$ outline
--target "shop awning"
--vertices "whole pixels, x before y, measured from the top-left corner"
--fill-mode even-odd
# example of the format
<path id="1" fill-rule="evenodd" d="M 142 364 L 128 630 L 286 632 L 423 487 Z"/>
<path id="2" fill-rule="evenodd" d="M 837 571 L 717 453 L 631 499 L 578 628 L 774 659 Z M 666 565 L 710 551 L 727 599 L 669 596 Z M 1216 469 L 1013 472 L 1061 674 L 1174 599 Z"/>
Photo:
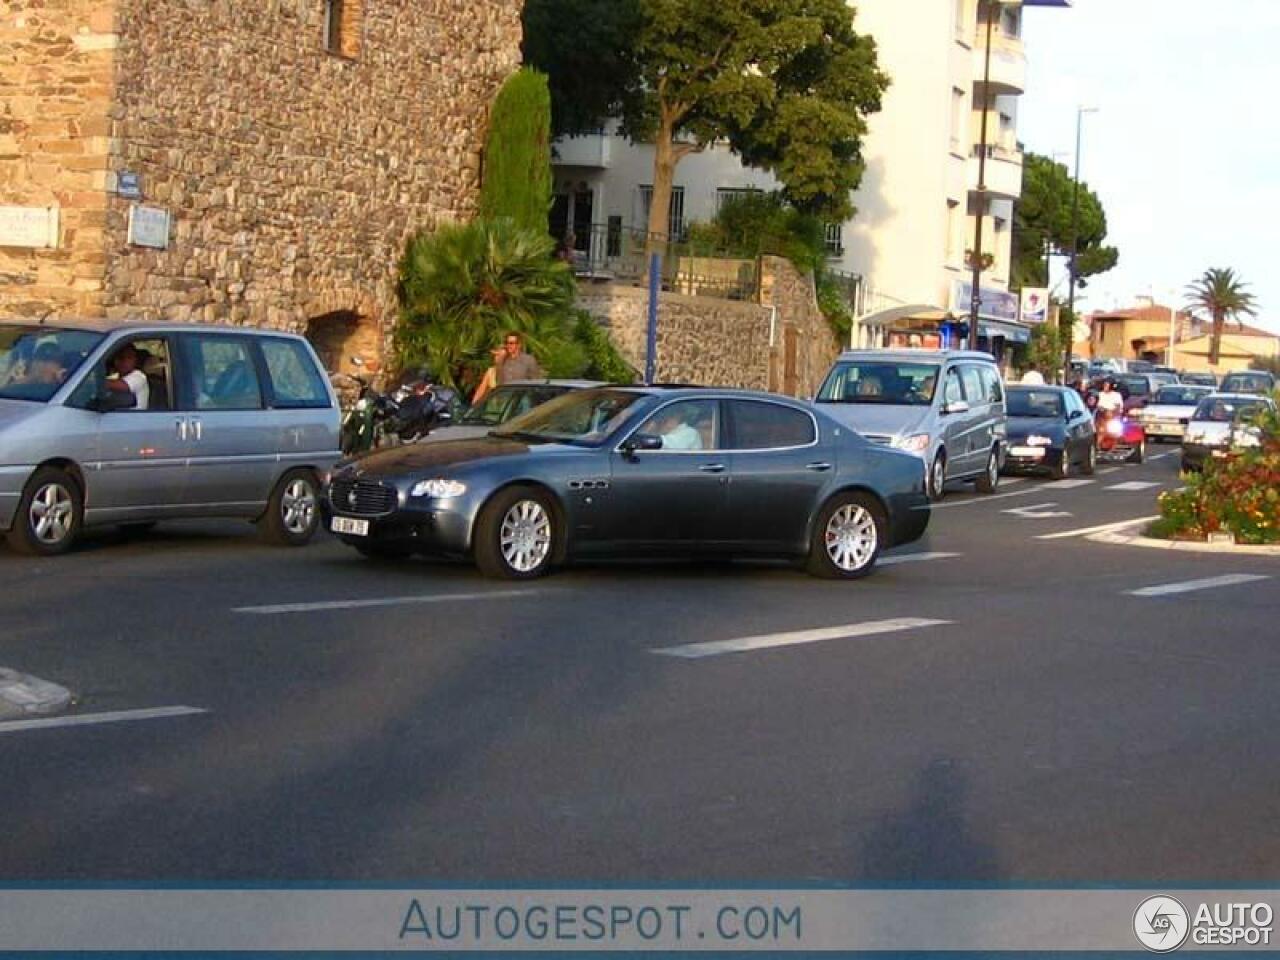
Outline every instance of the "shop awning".
<path id="1" fill-rule="evenodd" d="M 1003 337 L 1006 341 L 1016 343 L 1028 343 L 1030 338 L 1030 329 L 1017 324 L 993 321 L 981 320 L 979 327 L 980 334 L 989 337 Z"/>
<path id="2" fill-rule="evenodd" d="M 860 318 L 858 322 L 864 325 L 885 327 L 902 320 L 911 319 L 933 321 L 939 321 L 946 320 L 949 316 L 948 312 L 936 306 L 927 304 L 913 304 L 892 307 L 877 311 Z"/>

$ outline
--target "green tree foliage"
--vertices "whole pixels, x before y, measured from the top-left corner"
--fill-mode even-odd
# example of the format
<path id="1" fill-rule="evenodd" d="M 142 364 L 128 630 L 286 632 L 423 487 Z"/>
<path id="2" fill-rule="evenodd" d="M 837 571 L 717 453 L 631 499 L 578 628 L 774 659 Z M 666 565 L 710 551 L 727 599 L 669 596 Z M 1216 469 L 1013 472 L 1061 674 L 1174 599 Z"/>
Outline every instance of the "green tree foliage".
<path id="1" fill-rule="evenodd" d="M 1070 341 L 1071 324 L 1054 324 L 1046 322 L 1034 326 L 1031 331 L 1027 354 L 1028 365 L 1033 366 L 1051 381 L 1054 372 L 1061 367 L 1065 351 Z M 1062 313 L 1066 314 L 1066 307 L 1061 307 Z"/>
<path id="2" fill-rule="evenodd" d="M 528 347 L 550 377 L 589 377 L 629 383 L 631 373 L 596 323 L 584 324 L 581 314 L 573 309 L 575 283 L 568 265 L 552 258 L 554 243 L 545 231 L 520 229 L 509 219 L 445 226 L 432 233 L 420 233 L 410 240 L 399 266 L 398 287 L 402 316 L 396 330 L 396 353 L 401 367 L 429 367 L 445 385 L 467 390 L 478 381 L 491 362 L 490 351 L 509 329 L 523 333 Z"/>
<path id="3" fill-rule="evenodd" d="M 1208 363 L 1216 366 L 1220 357 L 1221 340 L 1226 320 L 1230 318 L 1238 322 L 1241 315 L 1256 316 L 1256 302 L 1254 296 L 1247 291 L 1247 286 L 1231 268 L 1210 268 L 1187 288 L 1188 309 L 1203 314 L 1207 313 L 1212 318 L 1212 327 Z"/>
<path id="4" fill-rule="evenodd" d="M 1023 195 L 1015 207 L 1013 235 L 1013 265 L 1011 283 L 1012 288 L 1047 286 L 1046 243 L 1053 252 L 1064 255 L 1071 250 L 1074 182 L 1066 167 L 1043 156 L 1027 152 L 1024 161 Z M 1082 182 L 1079 189 L 1077 281 L 1082 287 L 1087 285 L 1088 278 L 1109 271 L 1117 265 L 1120 255 L 1115 247 L 1105 245 L 1107 222 L 1103 206 L 1097 195 Z"/>
<path id="5" fill-rule="evenodd" d="M 748 164 L 773 171 L 783 185 L 786 199 L 799 209 L 837 221 L 852 215 L 850 196 L 864 172 L 861 148 L 868 114 L 878 111 L 889 79 L 878 69 L 874 41 L 853 31 L 853 10 L 842 0 L 634 0 L 636 26 L 613 36 L 624 47 L 598 51 L 607 62 L 624 61 L 616 79 L 622 86 L 603 95 L 585 88 L 577 93 L 583 113 L 590 114 L 607 101 L 631 138 L 654 143 L 655 153 L 649 232 L 655 237 L 666 237 L 674 172 L 682 157 L 723 140 Z M 584 67 L 580 59 L 591 51 L 579 49 L 571 56 L 556 51 L 563 42 L 530 35 L 525 47 L 550 74 L 555 88 L 575 91 L 603 72 L 598 66 Z M 526 29 L 566 32 L 571 18 L 591 5 L 582 0 L 532 0 L 533 12 L 526 15 Z"/>
<path id="6" fill-rule="evenodd" d="M 639 70 L 634 47 L 642 21 L 639 0 L 526 0 L 523 11 L 524 38 L 523 51 L 525 62 L 549 75 L 553 130 L 556 136 L 587 133 L 599 127 L 605 119 L 622 115 L 640 87 Z"/>
<path id="7" fill-rule="evenodd" d="M 550 97 L 546 75 L 526 67 L 512 75 L 501 88 L 493 104 L 485 152 L 484 173 L 480 199 L 481 218 L 491 220 L 508 218 L 521 228 L 547 232 L 552 190 L 550 159 Z"/>
<path id="8" fill-rule="evenodd" d="M 789 260 L 801 270 L 820 273 L 825 265 L 826 256 L 824 226 L 820 219 L 797 209 L 786 201 L 780 193 L 759 192 L 736 196 L 724 202 L 711 223 L 690 225 L 689 243 L 696 253 L 699 247 L 708 251 L 737 257 L 780 256 Z"/>

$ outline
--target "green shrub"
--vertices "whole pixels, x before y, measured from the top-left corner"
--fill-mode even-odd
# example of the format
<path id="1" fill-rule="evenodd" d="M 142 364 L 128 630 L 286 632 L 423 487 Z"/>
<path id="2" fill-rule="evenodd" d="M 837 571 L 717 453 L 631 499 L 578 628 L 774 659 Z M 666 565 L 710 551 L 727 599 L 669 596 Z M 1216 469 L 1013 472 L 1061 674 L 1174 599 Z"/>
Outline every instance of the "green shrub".
<path id="1" fill-rule="evenodd" d="M 492 221 L 508 217 L 520 228 L 547 233 L 552 194 L 550 139 L 550 97 L 546 75 L 525 67 L 504 82 L 493 104 L 484 156 L 484 169 L 480 200 L 480 218 Z"/>

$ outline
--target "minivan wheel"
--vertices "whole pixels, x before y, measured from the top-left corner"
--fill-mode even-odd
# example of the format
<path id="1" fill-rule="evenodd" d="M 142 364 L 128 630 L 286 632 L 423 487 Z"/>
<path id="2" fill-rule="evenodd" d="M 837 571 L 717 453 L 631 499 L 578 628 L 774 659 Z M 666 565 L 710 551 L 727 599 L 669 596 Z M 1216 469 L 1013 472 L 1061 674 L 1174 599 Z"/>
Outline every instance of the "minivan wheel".
<path id="1" fill-rule="evenodd" d="M 310 470 L 298 469 L 285 474 L 277 484 L 271 496 L 266 512 L 258 522 L 260 532 L 264 540 L 275 545 L 288 546 L 303 546 L 311 540 L 319 526 L 319 487 L 315 476 Z"/>
<path id="2" fill-rule="evenodd" d="M 946 456 L 945 451 L 939 450 L 930 466 L 927 476 L 927 485 L 926 494 L 931 501 L 940 501 L 944 495 L 946 476 Z"/>
<path id="3" fill-rule="evenodd" d="M 512 487 L 499 492 L 483 507 L 476 526 L 474 552 L 476 565 L 484 576 L 505 579 L 532 579 L 547 574 L 556 554 L 557 537 L 561 535 L 552 502 L 546 493 L 527 487 Z"/>
<path id="4" fill-rule="evenodd" d="M 50 556 L 67 552 L 79 537 L 83 523 L 83 496 L 77 482 L 65 471 L 50 466 L 36 471 L 24 490 L 7 539 L 13 550 L 30 555 Z"/>
<path id="5" fill-rule="evenodd" d="M 999 481 L 999 462 L 997 450 L 992 449 L 989 455 L 988 462 L 983 474 L 976 479 L 975 486 L 977 491 L 984 494 L 991 494 L 996 491 Z"/>
<path id="6" fill-rule="evenodd" d="M 885 539 L 886 524 L 879 503 L 870 495 L 854 492 L 836 495 L 821 511 L 814 528 L 807 568 L 812 575 L 832 579 L 858 579 L 871 573 Z"/>

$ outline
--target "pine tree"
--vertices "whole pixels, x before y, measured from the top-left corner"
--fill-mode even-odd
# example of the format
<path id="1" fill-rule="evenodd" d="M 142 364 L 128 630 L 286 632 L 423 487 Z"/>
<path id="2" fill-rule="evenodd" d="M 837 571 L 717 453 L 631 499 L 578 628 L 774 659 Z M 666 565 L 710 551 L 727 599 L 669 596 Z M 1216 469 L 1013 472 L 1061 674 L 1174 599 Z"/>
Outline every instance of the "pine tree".
<path id="1" fill-rule="evenodd" d="M 550 97 L 546 75 L 526 67 L 512 75 L 501 88 L 493 104 L 486 147 L 484 172 L 480 201 L 480 217 L 488 221 L 508 219 L 520 228 L 547 233 L 552 187 L 550 160 Z"/>

